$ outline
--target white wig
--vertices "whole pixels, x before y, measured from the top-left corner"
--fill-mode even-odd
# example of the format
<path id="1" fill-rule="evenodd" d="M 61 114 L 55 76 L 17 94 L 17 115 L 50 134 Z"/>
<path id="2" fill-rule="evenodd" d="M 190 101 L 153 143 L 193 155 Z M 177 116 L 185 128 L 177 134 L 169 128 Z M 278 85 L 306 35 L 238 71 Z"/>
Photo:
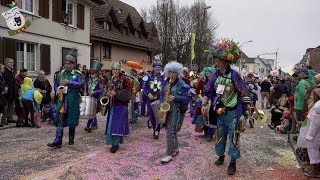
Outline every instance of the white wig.
<path id="1" fill-rule="evenodd" d="M 175 61 L 174 61 L 167 63 L 165 66 L 164 70 L 165 74 L 169 74 L 170 70 L 172 72 L 176 72 L 178 73 L 178 77 L 182 77 L 181 76 L 183 72 L 183 65 Z"/>

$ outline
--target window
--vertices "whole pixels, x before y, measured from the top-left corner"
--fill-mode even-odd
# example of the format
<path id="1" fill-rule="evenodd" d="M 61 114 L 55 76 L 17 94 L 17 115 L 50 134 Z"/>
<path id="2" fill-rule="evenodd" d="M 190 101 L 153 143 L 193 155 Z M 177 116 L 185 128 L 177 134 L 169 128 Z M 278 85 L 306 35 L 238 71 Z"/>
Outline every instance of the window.
<path id="1" fill-rule="evenodd" d="M 91 45 L 90 56 L 92 58 L 94 58 L 94 44 Z"/>
<path id="2" fill-rule="evenodd" d="M 137 31 L 135 31 L 135 37 L 137 38 L 141 38 L 141 32 Z"/>
<path id="3" fill-rule="evenodd" d="M 123 27 L 122 29 L 122 33 L 126 35 L 129 35 L 129 28 L 127 27 Z"/>
<path id="4" fill-rule="evenodd" d="M 64 23 L 69 25 L 74 26 L 74 14 L 75 10 L 74 7 L 75 7 L 74 3 L 70 2 L 71 1 L 66 1 L 64 20 Z"/>
<path id="5" fill-rule="evenodd" d="M 36 45 L 34 44 L 29 43 L 17 42 L 17 68 L 18 70 L 24 68 L 28 69 L 28 71 L 35 71 L 36 69 L 35 65 L 36 59 Z"/>
<path id="6" fill-rule="evenodd" d="M 34 0 L 18 0 L 17 3 L 18 1 L 18 5 L 21 10 L 27 11 L 33 13 L 34 11 L 34 6 L 33 8 L 34 4 Z"/>
<path id="7" fill-rule="evenodd" d="M 111 46 L 107 44 L 106 44 L 102 46 L 101 47 L 101 60 L 104 58 L 111 59 Z"/>
<path id="8" fill-rule="evenodd" d="M 104 22 L 103 24 L 103 28 L 108 31 L 111 31 L 111 23 L 109 22 Z"/>

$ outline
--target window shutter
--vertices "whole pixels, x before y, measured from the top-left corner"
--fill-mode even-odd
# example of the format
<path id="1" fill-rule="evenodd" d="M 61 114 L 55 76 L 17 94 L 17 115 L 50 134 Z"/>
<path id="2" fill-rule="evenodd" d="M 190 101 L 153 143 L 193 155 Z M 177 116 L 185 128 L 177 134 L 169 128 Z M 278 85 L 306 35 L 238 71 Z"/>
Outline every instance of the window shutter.
<path id="1" fill-rule="evenodd" d="M 77 27 L 80 29 L 84 29 L 84 15 L 85 11 L 84 7 L 85 8 L 83 4 L 78 3 L 77 6 Z"/>
<path id="2" fill-rule="evenodd" d="M 53 0 L 52 7 L 52 19 L 53 21 L 61 23 L 62 21 L 62 0 Z"/>
<path id="3" fill-rule="evenodd" d="M 3 40 L 3 47 L 4 45 L 3 51 L 4 49 L 3 53 L 4 55 L 3 59 L 8 58 L 10 58 L 14 60 L 15 64 L 15 70 L 16 68 L 16 54 L 17 56 L 16 48 L 16 44 L 17 44 L 15 39 L 5 38 Z"/>
<path id="4" fill-rule="evenodd" d="M 51 56 L 50 45 L 42 44 L 40 46 L 40 67 L 45 73 L 47 75 L 51 73 Z"/>
<path id="5" fill-rule="evenodd" d="M 39 3 L 39 16 L 43 17 L 48 19 L 49 17 L 49 0 L 40 0 Z"/>

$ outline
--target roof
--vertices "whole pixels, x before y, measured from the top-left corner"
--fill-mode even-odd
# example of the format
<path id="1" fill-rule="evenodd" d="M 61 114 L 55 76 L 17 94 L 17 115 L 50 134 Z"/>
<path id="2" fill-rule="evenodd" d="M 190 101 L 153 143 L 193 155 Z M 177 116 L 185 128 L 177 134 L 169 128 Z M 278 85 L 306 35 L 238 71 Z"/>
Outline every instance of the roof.
<path id="1" fill-rule="evenodd" d="M 105 0 L 91 0 L 91 1 L 101 5 L 102 4 L 106 3 L 105 2 Z"/>
<path id="2" fill-rule="evenodd" d="M 272 67 L 269 62 L 270 59 L 257 58 L 260 59 L 263 64 L 270 70 L 272 70 Z"/>
<path id="3" fill-rule="evenodd" d="M 107 41 L 105 42 L 118 43 L 124 45 L 133 46 L 139 48 L 153 50 L 159 50 L 160 46 L 160 43 L 157 37 L 150 41 L 143 36 L 140 38 L 136 38 L 133 34 L 129 33 L 129 35 L 122 34 L 117 28 L 112 28 L 110 32 L 106 30 L 96 21 L 101 19 L 104 20 L 111 14 L 116 18 L 117 24 L 121 25 L 125 24 L 125 23 L 128 18 L 132 23 L 134 30 L 138 30 L 142 27 L 141 32 L 146 31 L 146 33 L 150 33 L 153 29 L 154 26 L 153 23 L 145 23 L 140 15 L 135 8 L 118 0 L 108 0 L 106 4 L 102 6 L 98 6 L 92 9 L 90 19 L 90 33 L 92 37 L 91 39 L 94 40 Z"/>

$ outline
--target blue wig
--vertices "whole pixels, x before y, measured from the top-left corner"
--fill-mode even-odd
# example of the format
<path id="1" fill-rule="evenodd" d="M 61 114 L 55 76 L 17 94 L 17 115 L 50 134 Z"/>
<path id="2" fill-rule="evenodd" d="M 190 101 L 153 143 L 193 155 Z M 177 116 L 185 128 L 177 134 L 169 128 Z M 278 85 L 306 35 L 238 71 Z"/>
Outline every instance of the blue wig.
<path id="1" fill-rule="evenodd" d="M 207 81 L 206 72 L 208 71 L 212 74 L 216 71 L 214 67 L 205 67 L 202 72 L 202 77 L 204 81 Z"/>
<path id="2" fill-rule="evenodd" d="M 179 73 L 178 74 L 179 79 L 180 78 L 183 72 L 183 68 L 182 64 L 179 63 L 175 61 L 171 61 L 173 62 L 170 62 L 165 65 L 164 72 L 165 74 L 169 74 L 170 71 L 175 72 Z"/>

